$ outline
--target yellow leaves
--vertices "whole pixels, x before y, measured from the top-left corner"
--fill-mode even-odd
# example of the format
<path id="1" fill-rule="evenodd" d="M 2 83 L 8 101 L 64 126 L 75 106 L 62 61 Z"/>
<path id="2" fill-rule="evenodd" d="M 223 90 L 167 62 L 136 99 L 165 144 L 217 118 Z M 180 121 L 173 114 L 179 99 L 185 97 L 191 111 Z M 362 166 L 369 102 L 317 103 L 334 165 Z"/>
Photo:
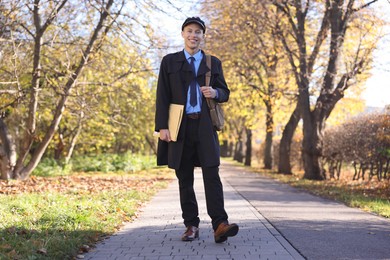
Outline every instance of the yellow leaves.
<path id="1" fill-rule="evenodd" d="M 346 121 L 348 119 L 360 113 L 364 110 L 364 105 L 365 107 L 364 101 L 358 98 L 351 98 L 347 97 L 345 97 L 337 103 L 334 109 L 329 117 L 327 121 L 327 126 L 334 126 L 339 125 Z M 349 91 L 347 91 L 346 95 L 353 95 L 352 89 Z"/>

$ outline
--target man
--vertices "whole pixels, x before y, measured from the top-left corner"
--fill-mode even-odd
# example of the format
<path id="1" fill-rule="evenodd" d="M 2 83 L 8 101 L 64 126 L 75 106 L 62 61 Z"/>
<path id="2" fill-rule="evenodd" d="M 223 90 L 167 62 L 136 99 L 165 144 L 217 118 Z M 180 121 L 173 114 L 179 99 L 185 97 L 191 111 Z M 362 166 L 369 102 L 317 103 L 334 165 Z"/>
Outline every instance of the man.
<path id="1" fill-rule="evenodd" d="M 182 35 L 184 42 L 184 50 L 179 52 L 166 55 L 162 60 L 159 75 L 157 89 L 155 123 L 155 131 L 159 132 L 159 138 L 157 160 L 157 165 L 166 165 L 170 168 L 174 169 L 179 182 L 180 200 L 182 215 L 186 229 L 181 239 L 185 241 L 191 241 L 199 237 L 199 227 L 198 206 L 193 186 L 194 182 L 194 166 L 201 166 L 206 198 L 207 212 L 211 219 L 216 243 L 220 243 L 226 241 L 228 237 L 235 236 L 240 228 L 236 224 L 228 224 L 228 216 L 224 208 L 223 188 L 219 175 L 220 156 L 218 136 L 212 125 L 206 98 L 213 98 L 220 102 L 227 102 L 230 93 L 223 75 L 221 62 L 216 57 L 212 57 L 210 86 L 205 86 L 205 73 L 210 70 L 206 65 L 206 55 L 199 47 L 204 38 L 204 34 L 206 30 L 205 23 L 198 17 L 186 18 L 182 26 Z M 169 106 L 171 103 L 184 105 L 184 115 L 179 130 L 177 141 L 173 142 L 168 127 Z"/>

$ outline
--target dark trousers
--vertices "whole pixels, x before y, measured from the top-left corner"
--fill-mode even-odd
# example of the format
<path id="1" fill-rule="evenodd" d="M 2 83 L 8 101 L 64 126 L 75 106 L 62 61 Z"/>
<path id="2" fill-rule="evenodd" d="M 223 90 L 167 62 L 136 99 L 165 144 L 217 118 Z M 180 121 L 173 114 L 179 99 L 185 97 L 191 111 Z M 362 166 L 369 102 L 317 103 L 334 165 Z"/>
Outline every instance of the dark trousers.
<path id="1" fill-rule="evenodd" d="M 197 201 L 193 186 L 194 184 L 194 162 L 199 158 L 198 154 L 200 153 L 198 129 L 199 120 L 193 119 L 187 119 L 186 135 L 180 168 L 176 172 L 179 184 L 180 198 L 181 208 L 185 226 L 189 226 L 189 225 L 198 227 L 200 221 Z M 202 167 L 203 180 L 204 184 L 207 210 L 207 212 L 211 219 L 214 231 L 222 221 L 227 221 L 228 217 L 224 207 L 223 187 L 219 175 L 219 166 L 215 167 Z"/>

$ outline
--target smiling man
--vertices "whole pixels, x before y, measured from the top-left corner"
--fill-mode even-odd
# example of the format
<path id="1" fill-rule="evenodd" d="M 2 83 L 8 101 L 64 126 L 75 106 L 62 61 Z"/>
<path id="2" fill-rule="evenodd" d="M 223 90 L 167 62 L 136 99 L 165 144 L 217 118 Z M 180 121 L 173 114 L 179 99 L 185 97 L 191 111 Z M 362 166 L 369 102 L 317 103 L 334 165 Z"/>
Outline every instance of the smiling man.
<path id="1" fill-rule="evenodd" d="M 185 20 L 182 26 L 182 35 L 184 42 L 184 50 L 166 55 L 161 62 L 157 87 L 155 125 L 155 131 L 159 133 L 159 139 L 157 155 L 157 165 L 166 165 L 170 168 L 174 169 L 179 183 L 180 201 L 184 223 L 186 229 L 180 240 L 191 241 L 199 238 L 199 225 L 200 221 L 196 197 L 193 186 L 194 182 L 194 167 L 201 167 L 205 191 L 207 211 L 211 219 L 215 242 L 220 243 L 226 241 L 228 237 L 235 236 L 240 228 L 235 224 L 229 224 L 228 217 L 224 207 L 223 187 L 219 176 L 220 154 L 218 135 L 212 124 L 206 98 L 212 98 L 220 103 L 228 101 L 230 92 L 225 81 L 220 60 L 212 55 L 211 60 L 211 74 L 210 86 L 205 86 L 205 75 L 210 69 L 206 65 L 206 54 L 199 48 L 205 37 L 206 25 L 199 17 L 190 17 Z M 169 104 L 178 104 L 184 106 L 184 115 L 180 125 L 177 140 L 173 142 L 168 128 Z"/>

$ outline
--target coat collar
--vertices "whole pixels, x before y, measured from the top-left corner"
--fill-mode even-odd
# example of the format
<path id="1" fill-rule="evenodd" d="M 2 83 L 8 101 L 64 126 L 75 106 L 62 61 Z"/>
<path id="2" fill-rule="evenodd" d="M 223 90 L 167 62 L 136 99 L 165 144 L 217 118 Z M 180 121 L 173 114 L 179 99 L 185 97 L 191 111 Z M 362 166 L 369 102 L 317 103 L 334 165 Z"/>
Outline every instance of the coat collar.
<path id="1" fill-rule="evenodd" d="M 178 52 L 176 58 L 177 65 L 180 67 L 183 72 L 191 72 L 191 73 L 188 73 L 185 77 L 186 81 L 186 85 L 190 81 L 192 76 L 192 70 L 190 64 L 188 63 L 184 53 L 184 49 L 183 51 Z M 199 66 L 197 75 L 198 81 L 205 78 L 205 76 L 206 72 L 210 71 L 206 64 L 206 56 L 205 52 L 201 49 L 203 56 L 201 62 Z"/>

